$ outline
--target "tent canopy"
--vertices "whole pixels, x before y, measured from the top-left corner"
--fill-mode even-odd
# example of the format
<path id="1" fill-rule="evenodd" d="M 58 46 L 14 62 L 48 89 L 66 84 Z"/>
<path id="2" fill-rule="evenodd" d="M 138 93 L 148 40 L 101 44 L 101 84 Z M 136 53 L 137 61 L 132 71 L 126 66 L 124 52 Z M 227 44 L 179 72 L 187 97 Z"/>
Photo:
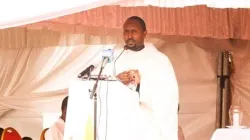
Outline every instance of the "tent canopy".
<path id="1" fill-rule="evenodd" d="M 78 73 L 91 63 L 101 49 L 106 45 L 123 43 L 121 32 L 121 26 L 126 18 L 133 15 L 141 16 L 146 22 L 149 34 L 146 41 L 152 43 L 163 53 L 168 55 L 174 67 L 177 76 L 180 92 L 180 122 L 187 140 L 194 140 L 202 136 L 205 140 L 209 140 L 215 128 L 216 84 L 217 52 L 229 50 L 234 52 L 235 68 L 235 73 L 232 78 L 234 99 L 240 100 L 245 112 L 244 124 L 249 125 L 249 87 L 248 63 L 250 48 L 249 42 L 250 36 L 248 31 L 250 27 L 248 16 L 250 11 L 246 9 L 249 5 L 248 0 L 228 0 L 224 1 L 206 0 L 160 0 L 115 0 L 71 1 L 67 0 L 61 1 L 35 1 L 17 2 L 12 0 L 0 5 L 0 28 L 5 30 L 0 30 L 0 97 L 0 112 L 1 118 L 0 123 L 3 127 L 11 125 L 17 128 L 22 134 L 31 135 L 34 139 L 39 138 L 43 119 L 41 114 L 48 113 L 61 113 L 59 108 L 61 100 L 67 93 L 67 89 L 70 83 Z M 9 14 L 14 8 L 19 14 Z M 12 7 L 14 2 L 17 7 Z M 27 127 L 23 129 L 24 123 Z M 18 26 L 17 28 L 8 28 Z"/>

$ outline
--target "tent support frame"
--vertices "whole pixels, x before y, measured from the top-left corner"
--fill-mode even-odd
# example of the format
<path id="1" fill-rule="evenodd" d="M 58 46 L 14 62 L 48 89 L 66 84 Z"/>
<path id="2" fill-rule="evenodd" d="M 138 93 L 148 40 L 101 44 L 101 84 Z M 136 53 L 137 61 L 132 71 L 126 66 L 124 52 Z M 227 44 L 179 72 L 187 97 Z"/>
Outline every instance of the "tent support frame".
<path id="1" fill-rule="evenodd" d="M 227 51 L 225 52 L 220 52 L 218 55 L 218 60 L 217 79 L 217 93 L 216 112 L 216 128 L 225 128 L 228 124 L 229 126 L 229 115 L 228 113 L 230 106 L 231 99 L 229 98 L 231 97 L 230 86 L 231 64 L 231 53 Z"/>

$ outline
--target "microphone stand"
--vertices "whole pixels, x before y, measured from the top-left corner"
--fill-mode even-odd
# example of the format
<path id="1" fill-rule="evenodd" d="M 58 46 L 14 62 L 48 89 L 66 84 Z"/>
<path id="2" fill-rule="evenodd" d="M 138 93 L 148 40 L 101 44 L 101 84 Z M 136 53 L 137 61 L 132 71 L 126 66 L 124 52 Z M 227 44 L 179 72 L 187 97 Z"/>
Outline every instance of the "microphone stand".
<path id="1" fill-rule="evenodd" d="M 104 58 L 102 64 L 102 65 L 99 72 L 98 77 L 96 80 L 96 81 L 92 90 L 90 95 L 90 99 L 93 99 L 94 97 L 94 140 L 96 140 L 97 132 L 97 96 L 96 91 L 98 84 L 99 81 L 103 70 L 108 60 L 108 58 Z"/>

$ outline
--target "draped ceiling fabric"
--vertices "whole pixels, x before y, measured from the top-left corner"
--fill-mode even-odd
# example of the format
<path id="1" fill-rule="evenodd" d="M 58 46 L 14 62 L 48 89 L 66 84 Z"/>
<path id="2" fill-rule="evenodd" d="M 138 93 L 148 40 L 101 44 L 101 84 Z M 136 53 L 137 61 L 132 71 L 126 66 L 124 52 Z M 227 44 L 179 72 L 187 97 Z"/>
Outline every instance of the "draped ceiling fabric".
<path id="1" fill-rule="evenodd" d="M 25 2 L 21 1 L 12 0 L 8 0 L 3 3 L 1 3 L 0 8 L 1 9 L 0 16 L 0 29 L 19 26 L 32 23 L 51 19 L 62 16 L 68 15 L 87 10 L 107 5 L 118 5 L 124 7 L 149 6 L 149 5 L 157 7 L 169 7 L 173 8 L 197 5 L 205 5 L 209 7 L 218 8 L 250 8 L 250 1 L 246 0 L 219 0 L 221 1 L 215 0 L 88 0 L 84 1 L 80 0 L 44 0 L 40 1 L 26 0 Z M 198 11 L 202 13 L 204 12 Z M 18 12 L 18 14 L 15 13 Z M 161 15 L 164 16 L 166 15 Z"/>
<path id="2" fill-rule="evenodd" d="M 167 35 L 192 36 L 197 37 L 209 37 L 219 39 L 226 39 L 230 38 L 235 39 L 243 39 L 245 40 L 250 39 L 250 19 L 248 18 L 250 14 L 250 9 L 226 9 L 210 8 L 206 6 L 193 6 L 181 8 L 165 8 L 149 6 L 143 7 L 131 7 L 109 6 L 105 6 L 97 8 L 65 16 L 49 20 L 27 25 L 26 27 L 30 29 L 40 29 L 45 28 L 65 32 L 78 33 L 82 33 L 96 35 L 105 35 L 116 34 L 121 32 L 120 30 L 124 21 L 129 17 L 133 15 L 139 16 L 143 18 L 147 24 L 148 31 L 150 34 Z"/>

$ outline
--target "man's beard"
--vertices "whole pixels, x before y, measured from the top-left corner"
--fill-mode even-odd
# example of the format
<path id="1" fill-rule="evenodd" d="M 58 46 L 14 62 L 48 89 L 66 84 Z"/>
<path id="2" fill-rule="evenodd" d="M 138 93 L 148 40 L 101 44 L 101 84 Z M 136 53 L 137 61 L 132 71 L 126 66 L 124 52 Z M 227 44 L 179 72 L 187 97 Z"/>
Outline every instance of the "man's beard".
<path id="1" fill-rule="evenodd" d="M 126 49 L 128 49 L 134 51 L 139 51 L 143 49 L 145 47 L 144 44 L 140 45 L 137 45 L 135 40 L 133 39 L 128 39 L 126 42 L 126 47 L 125 45 Z"/>

